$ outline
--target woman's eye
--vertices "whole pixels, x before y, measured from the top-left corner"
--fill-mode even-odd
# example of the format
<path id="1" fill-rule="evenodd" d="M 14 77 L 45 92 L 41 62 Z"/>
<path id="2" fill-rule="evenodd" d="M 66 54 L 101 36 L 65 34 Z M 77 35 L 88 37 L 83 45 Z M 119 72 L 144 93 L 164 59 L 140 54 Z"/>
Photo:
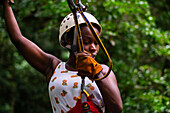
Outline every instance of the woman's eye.
<path id="1" fill-rule="evenodd" d="M 85 41 L 83 42 L 85 45 L 89 44 L 89 41 Z"/>
<path id="2" fill-rule="evenodd" d="M 98 43 L 96 42 L 93 43 L 96 45 L 98 45 Z"/>

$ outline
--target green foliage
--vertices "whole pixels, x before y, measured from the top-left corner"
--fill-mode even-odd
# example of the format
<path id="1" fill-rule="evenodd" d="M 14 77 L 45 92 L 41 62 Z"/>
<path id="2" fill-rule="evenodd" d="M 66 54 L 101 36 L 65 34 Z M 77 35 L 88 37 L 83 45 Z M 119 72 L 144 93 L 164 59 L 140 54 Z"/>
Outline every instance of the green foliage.
<path id="1" fill-rule="evenodd" d="M 170 83 L 168 82 L 170 79 L 170 33 L 169 29 L 170 23 L 170 11 L 168 5 L 168 0 L 157 1 L 151 0 L 94 0 L 82 0 L 83 5 L 87 2 L 89 3 L 88 12 L 92 13 L 97 18 L 101 24 L 103 29 L 101 38 L 105 45 L 113 61 L 113 70 L 117 78 L 124 106 L 123 113 L 169 113 L 170 99 Z M 0 84 L 1 88 L 0 99 L 0 112 L 5 113 L 20 113 L 24 112 L 31 113 L 50 113 L 52 112 L 48 96 L 48 91 L 45 77 L 32 68 L 23 58 L 10 41 L 6 32 L 3 18 L 0 16 L 0 55 Z M 13 7 L 15 14 L 20 26 L 23 35 L 34 42 L 46 52 L 50 53 L 63 60 L 66 61 L 68 54 L 67 50 L 61 48 L 58 42 L 58 32 L 61 20 L 70 12 L 66 0 L 40 0 L 36 1 L 26 0 L 22 1 L 18 0 Z M 108 63 L 106 58 L 100 50 L 97 60 L 101 63 Z M 2 15 L 2 6 L 0 7 L 0 15 Z"/>

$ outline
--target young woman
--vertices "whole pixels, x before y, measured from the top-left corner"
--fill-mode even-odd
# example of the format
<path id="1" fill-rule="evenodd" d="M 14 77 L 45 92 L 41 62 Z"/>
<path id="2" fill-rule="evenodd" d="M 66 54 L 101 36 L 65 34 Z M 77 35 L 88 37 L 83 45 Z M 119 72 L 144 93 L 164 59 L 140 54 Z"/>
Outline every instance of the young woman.
<path id="1" fill-rule="evenodd" d="M 96 78 L 100 78 L 107 72 L 108 68 L 106 65 L 97 63 L 95 60 L 95 58 L 99 50 L 99 46 L 95 40 L 89 29 L 85 24 L 81 16 L 78 16 L 78 20 L 80 24 L 84 46 L 84 50 L 87 52 L 80 52 L 82 53 L 77 52 L 77 46 L 76 48 L 77 43 L 75 39 L 76 35 L 74 27 L 74 22 L 72 14 L 67 15 L 62 22 L 60 28 L 60 36 L 59 34 L 60 43 L 63 47 L 67 48 L 70 53 L 69 58 L 67 62 L 63 62 L 59 59 L 54 56 L 44 52 L 36 45 L 31 41 L 24 37 L 21 32 L 18 25 L 13 13 L 12 9 L 9 4 L 7 0 L 3 0 L 3 4 L 5 21 L 8 33 L 12 42 L 32 67 L 44 74 L 48 82 L 49 86 L 49 94 L 53 111 L 53 113 L 68 112 L 72 110 L 76 105 L 79 94 L 81 90 L 81 77 L 85 77 L 85 83 L 84 88 L 90 96 L 94 105 L 98 108 L 100 112 L 105 112 L 105 108 L 111 113 L 120 113 L 122 110 L 122 102 L 115 75 L 111 70 L 110 74 L 106 78 L 100 81 L 92 81 L 89 79 Z M 95 17 L 88 13 L 85 13 L 90 22 L 94 25 L 94 29 L 99 36 L 101 32 L 101 27 Z M 96 68 L 89 66 L 94 64 L 95 62 Z M 92 62 L 86 62 L 87 60 Z M 81 96 L 85 99 L 86 97 Z"/>

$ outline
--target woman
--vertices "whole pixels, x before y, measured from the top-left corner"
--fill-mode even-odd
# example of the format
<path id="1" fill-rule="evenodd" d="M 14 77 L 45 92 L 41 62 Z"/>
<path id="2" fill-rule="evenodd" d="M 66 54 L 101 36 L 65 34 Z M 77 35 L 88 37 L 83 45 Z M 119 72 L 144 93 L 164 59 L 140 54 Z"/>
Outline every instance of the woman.
<path id="1" fill-rule="evenodd" d="M 77 46 L 76 48 L 77 43 L 75 39 L 76 35 L 74 28 L 74 22 L 72 14 L 67 15 L 61 24 L 60 29 L 60 34 L 59 36 L 61 45 L 69 50 L 70 54 L 69 58 L 67 62 L 63 62 L 59 59 L 52 55 L 48 54 L 43 51 L 36 45 L 22 35 L 12 10 L 7 0 L 3 0 L 4 16 L 8 33 L 12 42 L 21 53 L 28 62 L 31 65 L 37 70 L 46 76 L 49 86 L 49 94 L 52 106 L 53 112 L 54 113 L 67 112 L 71 110 L 76 106 L 78 96 L 81 90 L 81 77 L 85 77 L 85 89 L 90 96 L 94 104 L 101 112 L 105 112 L 105 108 L 111 113 L 118 113 L 122 111 L 122 102 L 115 75 L 112 71 L 106 78 L 100 81 L 93 82 L 89 79 L 100 78 L 107 72 L 108 68 L 105 64 L 99 64 L 94 60 L 99 50 L 99 46 L 96 42 L 89 29 L 84 23 L 83 19 L 79 16 L 79 21 L 81 28 L 82 36 L 84 44 L 84 49 L 86 52 L 77 53 Z M 94 29 L 99 36 L 101 32 L 101 28 L 95 17 L 87 13 L 86 14 L 89 20 L 94 25 Z M 93 68 L 93 71 L 85 67 L 94 62 L 97 66 L 97 68 Z M 85 62 L 84 58 L 85 59 L 89 59 L 93 62 Z M 84 73 L 84 71 L 90 73 Z M 84 98 L 86 97 L 81 97 Z"/>

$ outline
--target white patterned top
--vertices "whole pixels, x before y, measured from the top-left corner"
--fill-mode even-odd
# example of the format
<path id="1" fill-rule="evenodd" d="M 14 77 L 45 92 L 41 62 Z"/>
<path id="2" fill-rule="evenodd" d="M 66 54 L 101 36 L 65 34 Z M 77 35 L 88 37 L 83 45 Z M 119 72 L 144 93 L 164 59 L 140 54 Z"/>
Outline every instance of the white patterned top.
<path id="1" fill-rule="evenodd" d="M 76 105 L 77 97 L 78 97 L 81 90 L 81 77 L 77 75 L 77 71 L 68 71 L 65 67 L 65 62 L 61 62 L 56 68 L 54 74 L 53 74 L 49 83 L 49 95 L 53 111 L 53 113 L 63 113 L 67 112 Z M 105 109 L 103 99 L 101 94 L 94 80 L 94 82 L 93 82 L 86 77 L 85 80 L 85 89 L 89 94 L 92 99 L 93 103 L 94 103 L 100 108 L 104 111 Z M 82 97 L 83 99 L 83 96 Z"/>

